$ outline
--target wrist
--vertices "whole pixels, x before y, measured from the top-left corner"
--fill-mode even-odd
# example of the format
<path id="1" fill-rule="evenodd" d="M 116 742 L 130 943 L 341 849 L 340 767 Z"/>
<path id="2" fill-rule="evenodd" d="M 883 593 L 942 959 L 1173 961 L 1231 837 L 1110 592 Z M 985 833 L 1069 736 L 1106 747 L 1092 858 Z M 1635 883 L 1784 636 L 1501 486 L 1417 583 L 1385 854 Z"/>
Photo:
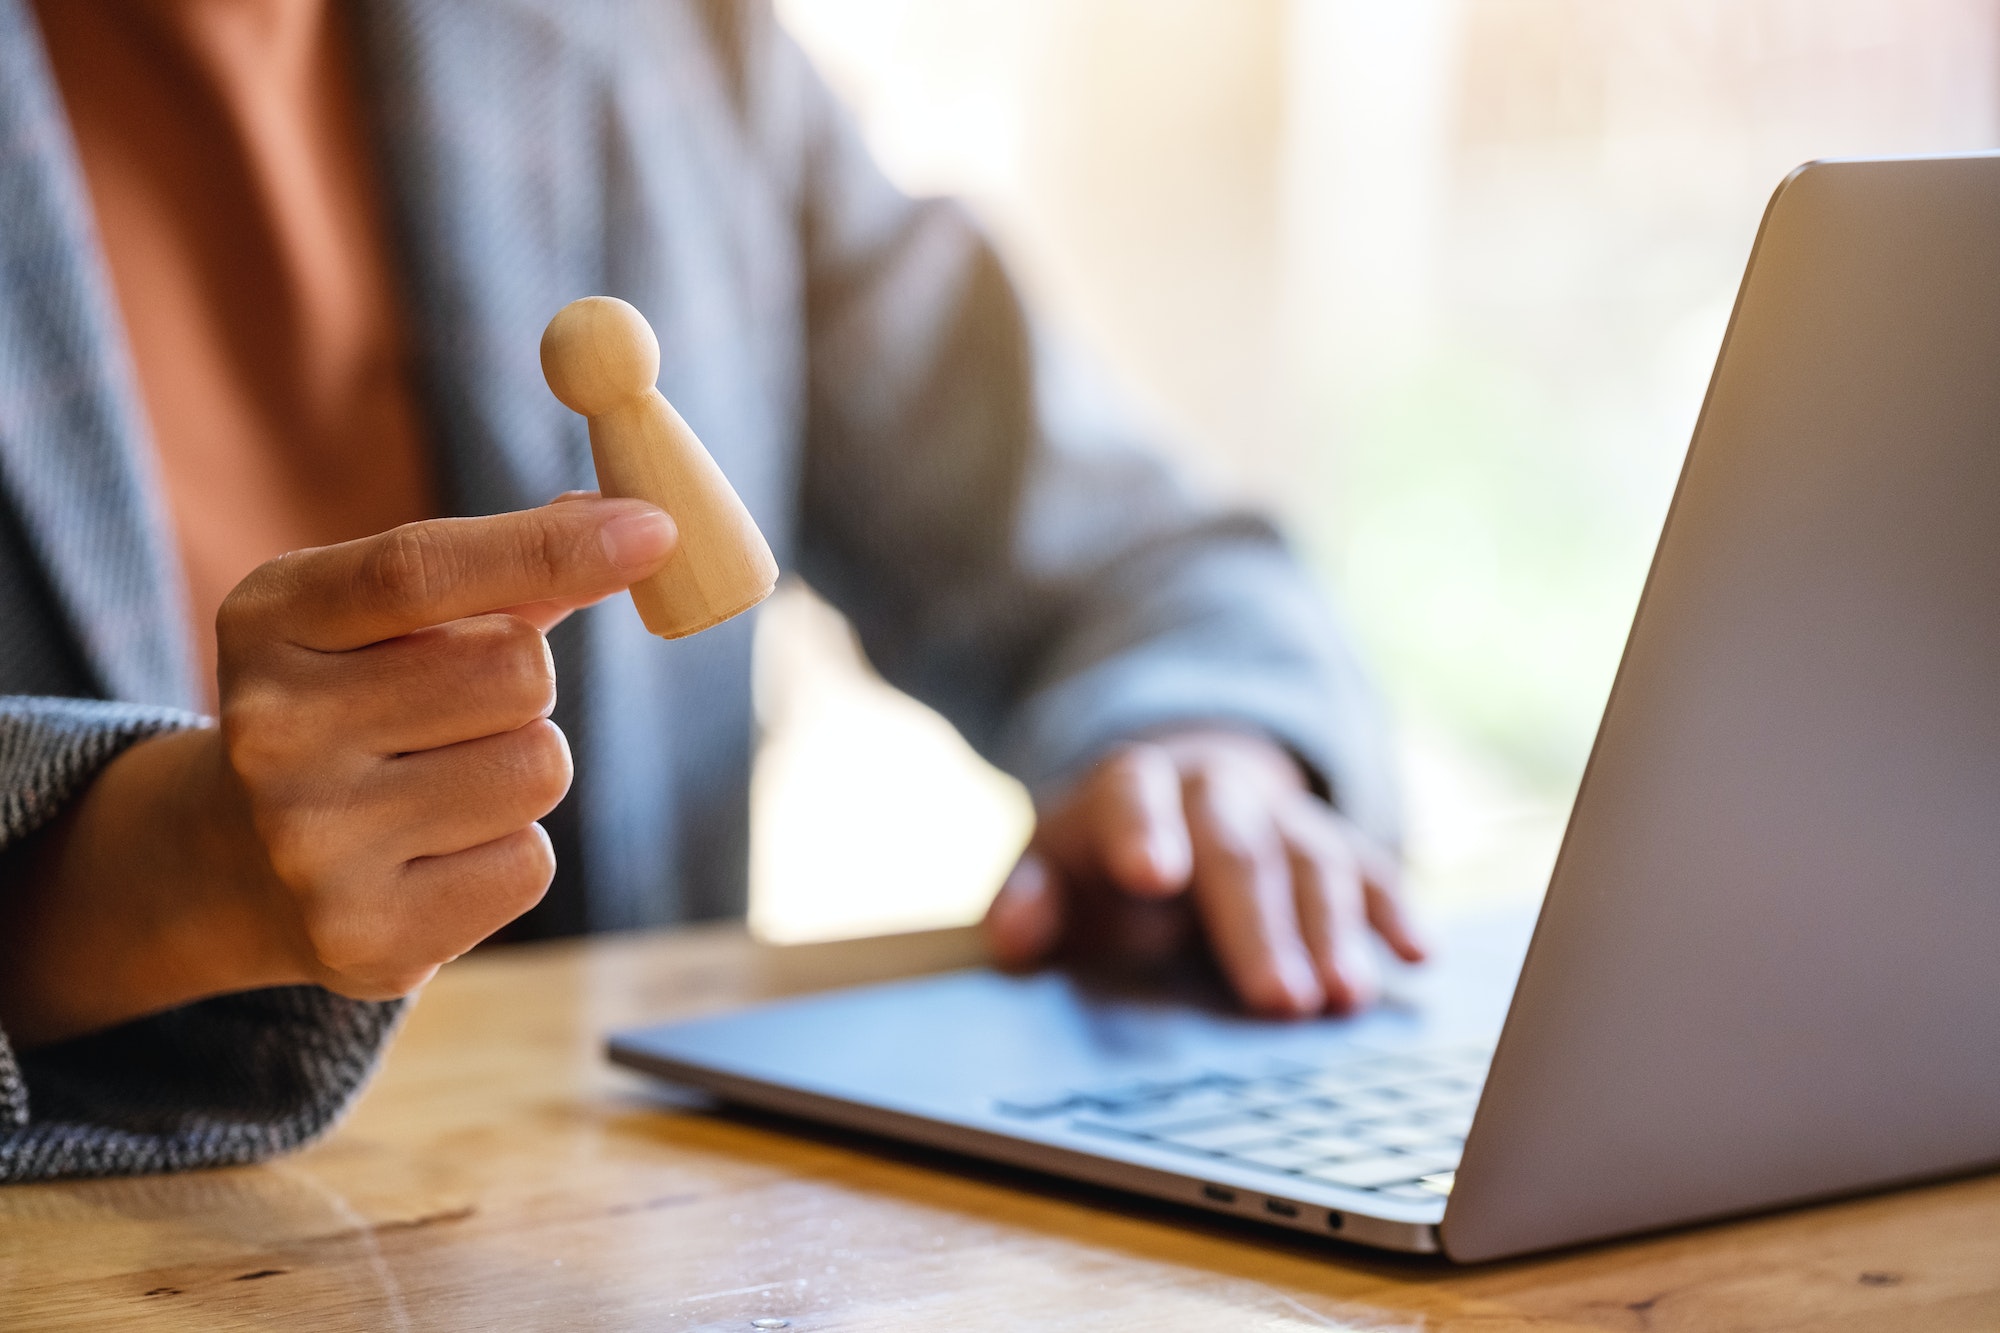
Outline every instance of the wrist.
<path id="1" fill-rule="evenodd" d="M 279 891 L 263 858 L 213 728 L 163 734 L 135 744 L 106 766 L 60 818 L 21 849 L 1 912 L 8 956 L 0 984 L 0 1017 L 19 1046 L 43 1045 L 221 993 L 305 980 L 285 936 Z"/>
<path id="2" fill-rule="evenodd" d="M 1262 731 L 1205 723 L 1156 732 L 1147 739 L 1166 750 L 1183 772 L 1200 765 L 1224 763 L 1252 770 L 1275 786 L 1310 791 L 1313 782 L 1307 768 L 1290 750 Z"/>
<path id="3" fill-rule="evenodd" d="M 135 843 L 157 830 L 161 835 L 162 867 L 153 892 L 156 947 L 190 997 L 301 982 L 309 979 L 289 902 L 267 859 L 249 816 L 247 799 L 228 762 L 218 729 L 208 727 L 160 737 L 128 755 L 132 762 L 116 779 L 131 784 L 137 799 L 118 802 Z"/>

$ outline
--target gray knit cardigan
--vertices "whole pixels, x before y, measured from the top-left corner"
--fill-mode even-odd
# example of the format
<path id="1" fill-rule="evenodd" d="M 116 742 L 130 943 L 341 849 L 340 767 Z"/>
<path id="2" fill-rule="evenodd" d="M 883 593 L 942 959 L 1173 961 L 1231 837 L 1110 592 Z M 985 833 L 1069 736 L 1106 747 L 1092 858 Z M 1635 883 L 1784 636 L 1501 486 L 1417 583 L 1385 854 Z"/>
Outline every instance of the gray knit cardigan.
<path id="1" fill-rule="evenodd" d="M 582 423 L 545 392 L 535 356 L 541 326 L 570 298 L 602 291 L 645 310 L 663 345 L 662 389 L 718 455 L 781 560 L 844 610 L 883 675 L 943 711 L 987 757 L 1044 791 L 1120 738 L 1178 721 L 1232 722 L 1277 736 L 1315 769 L 1350 816 L 1386 838 L 1396 831 L 1385 747 L 1371 693 L 1328 612 L 1267 521 L 1193 493 L 1087 377 L 1036 333 L 991 246 L 962 208 L 902 197 L 872 167 L 844 116 L 760 0 L 356 0 L 357 50 L 447 512 L 500 513 L 593 483 Z M 131 372 L 66 122 L 25 0 L 0 0 L 0 894 L 14 845 L 58 812 L 120 748 L 158 729 L 197 723 L 177 563 Z M 649 638 L 626 604 L 576 615 L 551 636 L 577 775 L 571 798 L 547 821 L 562 869 L 522 929 L 550 935 L 732 915 L 744 907 L 751 738 L 749 617 L 671 645 Z M 401 1010 L 296 987 L 213 999 L 15 1060 L 0 1033 L 0 1180 L 167 1169 L 259 1159 L 321 1133 L 364 1084 Z"/>

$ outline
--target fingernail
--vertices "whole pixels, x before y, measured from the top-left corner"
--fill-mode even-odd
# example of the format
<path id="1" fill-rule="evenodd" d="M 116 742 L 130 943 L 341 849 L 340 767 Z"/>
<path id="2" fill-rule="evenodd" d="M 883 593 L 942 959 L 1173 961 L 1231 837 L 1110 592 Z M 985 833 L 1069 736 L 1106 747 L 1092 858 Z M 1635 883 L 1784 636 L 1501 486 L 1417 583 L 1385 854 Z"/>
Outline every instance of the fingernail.
<path id="1" fill-rule="evenodd" d="M 672 551 L 677 537 L 677 531 L 671 517 L 651 505 L 636 505 L 609 520 L 600 528 L 600 538 L 605 554 L 614 566 L 627 571 L 646 569 L 658 563 Z"/>

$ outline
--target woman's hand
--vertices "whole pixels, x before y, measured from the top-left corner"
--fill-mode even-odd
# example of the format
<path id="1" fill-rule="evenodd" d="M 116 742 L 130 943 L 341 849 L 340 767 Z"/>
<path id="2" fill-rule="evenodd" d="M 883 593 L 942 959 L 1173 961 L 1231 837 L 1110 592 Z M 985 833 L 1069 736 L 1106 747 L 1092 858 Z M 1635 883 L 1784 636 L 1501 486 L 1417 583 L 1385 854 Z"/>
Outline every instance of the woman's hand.
<path id="1" fill-rule="evenodd" d="M 1186 947 L 1199 929 L 1239 997 L 1252 1011 L 1281 1017 L 1353 1012 L 1373 1001 L 1378 980 L 1366 937 L 1371 930 L 1406 962 L 1425 957 L 1398 897 L 1397 863 L 1309 790 L 1298 762 L 1271 741 L 1246 733 L 1195 729 L 1125 746 L 1105 759 L 1041 816 L 1032 841 L 990 908 L 984 925 L 991 949 L 1004 966 L 1028 966 L 1056 954 L 1145 962 L 1162 960 Z"/>
<path id="2" fill-rule="evenodd" d="M 550 719 L 557 684 L 543 631 L 570 612 L 651 574 L 671 556 L 677 536 L 666 514 L 640 502 L 566 496 L 565 502 L 515 514 L 422 522 L 354 542 L 290 554 L 256 569 L 227 599 L 217 620 L 221 725 L 143 741 L 112 762 L 58 823 L 10 857 L 0 901 L 0 1017 L 17 1044 L 53 1041 L 220 992 L 308 981 L 357 998 L 397 997 L 538 901 L 553 876 L 553 852 L 537 821 L 563 798 L 572 774 L 566 741 Z"/>

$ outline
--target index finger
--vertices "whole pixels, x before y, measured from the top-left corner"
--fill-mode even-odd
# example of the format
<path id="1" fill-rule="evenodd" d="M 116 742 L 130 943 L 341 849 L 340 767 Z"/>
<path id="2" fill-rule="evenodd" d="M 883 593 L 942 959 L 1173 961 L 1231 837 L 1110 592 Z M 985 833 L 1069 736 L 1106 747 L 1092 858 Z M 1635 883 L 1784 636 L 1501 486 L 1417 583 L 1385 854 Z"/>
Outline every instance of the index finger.
<path id="1" fill-rule="evenodd" d="M 1087 844 L 1069 858 L 1100 872 L 1117 888 L 1144 898 L 1170 898 L 1185 890 L 1193 869 L 1179 773 L 1170 755 L 1160 746 L 1142 742 L 1127 746 L 1096 765 L 1072 803 L 1049 822 L 1060 824 L 1068 842 L 1079 836 Z"/>
<path id="2" fill-rule="evenodd" d="M 576 499 L 535 509 L 485 517 L 426 520 L 351 542 L 292 553 L 262 568 L 233 599 L 238 614 L 265 615 L 283 608 L 282 636 L 299 646 L 329 652 L 349 650 L 461 618 L 536 602 L 584 603 L 624 589 L 660 568 L 676 549 L 676 530 L 665 512 L 635 499 Z"/>

